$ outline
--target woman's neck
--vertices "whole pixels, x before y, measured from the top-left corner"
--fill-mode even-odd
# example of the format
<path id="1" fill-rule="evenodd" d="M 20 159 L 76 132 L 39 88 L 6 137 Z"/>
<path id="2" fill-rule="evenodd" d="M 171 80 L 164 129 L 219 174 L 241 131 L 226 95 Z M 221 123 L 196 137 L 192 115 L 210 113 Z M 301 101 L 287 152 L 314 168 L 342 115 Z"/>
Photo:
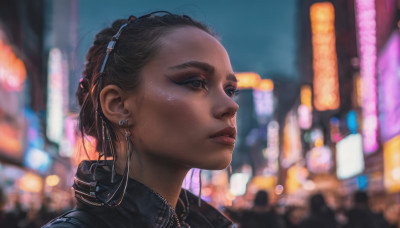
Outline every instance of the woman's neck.
<path id="1" fill-rule="evenodd" d="M 138 154 L 133 154 L 130 166 L 129 177 L 134 179 L 140 182 L 159 194 L 166 199 L 173 209 L 175 209 L 179 196 L 184 178 L 189 170 L 189 168 L 183 168 L 171 162 L 167 162 L 166 159 L 160 159 L 159 157 L 145 156 L 135 156 Z M 124 162 L 117 162 L 117 167 L 121 167 L 122 169 L 118 169 L 117 172 L 121 173 L 126 164 L 121 164 Z M 122 161 L 126 161 L 125 159 L 121 159 Z"/>

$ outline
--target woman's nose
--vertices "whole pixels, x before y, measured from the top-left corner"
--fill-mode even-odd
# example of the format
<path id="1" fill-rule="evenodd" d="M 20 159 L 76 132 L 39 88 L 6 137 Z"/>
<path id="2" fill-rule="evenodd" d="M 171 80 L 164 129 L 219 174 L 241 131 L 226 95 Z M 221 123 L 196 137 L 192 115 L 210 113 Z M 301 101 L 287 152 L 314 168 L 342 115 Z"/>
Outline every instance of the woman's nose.
<path id="1" fill-rule="evenodd" d="M 215 98 L 214 103 L 214 108 L 213 113 L 216 118 L 221 119 L 226 118 L 228 119 L 234 117 L 239 107 L 239 105 L 230 97 L 224 92 L 223 94 Z"/>

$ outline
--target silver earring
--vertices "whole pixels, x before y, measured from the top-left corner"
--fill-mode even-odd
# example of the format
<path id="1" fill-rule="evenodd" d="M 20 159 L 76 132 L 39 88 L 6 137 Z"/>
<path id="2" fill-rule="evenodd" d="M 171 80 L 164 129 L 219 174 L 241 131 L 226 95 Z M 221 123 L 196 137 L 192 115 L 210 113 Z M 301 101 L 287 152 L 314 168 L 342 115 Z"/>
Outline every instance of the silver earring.
<path id="1" fill-rule="evenodd" d="M 130 167 L 130 163 L 131 157 L 133 153 L 134 148 L 133 147 L 133 143 L 131 139 L 130 140 L 131 133 L 129 130 L 125 129 L 125 138 L 127 145 L 127 149 L 126 151 L 127 155 L 126 164 L 123 176 L 119 182 L 118 186 L 116 186 L 108 198 L 104 203 L 108 205 L 108 206 L 115 207 L 119 205 L 122 201 L 125 195 L 129 177 L 128 178 Z M 123 120 L 119 121 L 119 126 L 125 126 L 128 122 L 128 120 Z M 117 193 L 120 194 L 120 198 L 114 199 Z M 121 186 L 122 188 L 122 193 L 121 190 Z"/>
<path id="2" fill-rule="evenodd" d="M 201 207 L 201 201 L 202 187 L 201 172 L 203 170 L 199 169 L 199 189 L 198 202 L 198 206 Z"/>
<path id="3" fill-rule="evenodd" d="M 123 126 L 127 124 L 128 123 L 128 119 L 124 119 L 126 120 L 120 120 L 119 122 L 119 126 Z"/>

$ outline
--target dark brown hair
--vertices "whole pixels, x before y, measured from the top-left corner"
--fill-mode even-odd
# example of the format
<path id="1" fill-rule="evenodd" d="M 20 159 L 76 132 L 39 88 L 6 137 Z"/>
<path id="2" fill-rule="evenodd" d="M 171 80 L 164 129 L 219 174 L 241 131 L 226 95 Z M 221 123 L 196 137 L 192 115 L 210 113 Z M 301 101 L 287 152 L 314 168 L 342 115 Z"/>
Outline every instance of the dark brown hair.
<path id="1" fill-rule="evenodd" d="M 119 87 L 123 90 L 134 90 L 139 84 L 141 79 L 140 74 L 142 69 L 155 55 L 160 47 L 158 40 L 169 32 L 174 28 L 188 26 L 196 27 L 212 35 L 215 35 L 209 28 L 185 15 L 178 15 L 163 11 L 148 14 L 133 20 L 120 19 L 113 22 L 111 27 L 103 29 L 95 37 L 94 41 L 87 54 L 85 68 L 83 73 L 84 77 L 79 84 L 76 94 L 81 108 L 79 115 L 79 126 L 82 136 L 86 135 L 94 137 L 97 143 L 96 150 L 100 152 L 107 149 L 109 145 L 104 142 L 102 128 L 103 122 L 113 145 L 117 139 L 111 123 L 107 119 L 101 112 L 101 107 L 98 107 L 98 101 L 101 89 L 106 85 L 113 84 Z M 109 55 L 103 73 L 99 74 L 106 55 L 107 46 L 122 25 L 127 24 L 122 31 L 119 38 L 116 43 L 113 50 Z"/>

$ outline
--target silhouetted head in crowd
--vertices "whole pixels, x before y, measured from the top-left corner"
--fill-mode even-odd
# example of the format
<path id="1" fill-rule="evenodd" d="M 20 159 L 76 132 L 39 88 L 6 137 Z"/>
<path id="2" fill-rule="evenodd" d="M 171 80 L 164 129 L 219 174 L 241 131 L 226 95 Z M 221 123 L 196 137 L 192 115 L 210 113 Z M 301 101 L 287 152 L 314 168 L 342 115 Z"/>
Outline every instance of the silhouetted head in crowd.
<path id="1" fill-rule="evenodd" d="M 259 190 L 256 194 L 254 200 L 254 205 L 255 207 L 259 207 L 268 206 L 269 202 L 269 197 L 268 192 L 267 192 L 263 190 Z"/>
<path id="2" fill-rule="evenodd" d="M 355 206 L 362 207 L 368 207 L 369 199 L 369 198 L 368 194 L 364 191 L 355 191 L 353 195 L 353 202 Z"/>
<path id="3" fill-rule="evenodd" d="M 2 210 L 5 204 L 5 199 L 3 190 L 0 186 L 0 212 Z"/>
<path id="4" fill-rule="evenodd" d="M 326 209 L 327 207 L 327 205 L 324 196 L 320 193 L 319 193 L 312 195 L 310 198 L 310 209 L 312 213 L 320 212 L 321 211 Z"/>

